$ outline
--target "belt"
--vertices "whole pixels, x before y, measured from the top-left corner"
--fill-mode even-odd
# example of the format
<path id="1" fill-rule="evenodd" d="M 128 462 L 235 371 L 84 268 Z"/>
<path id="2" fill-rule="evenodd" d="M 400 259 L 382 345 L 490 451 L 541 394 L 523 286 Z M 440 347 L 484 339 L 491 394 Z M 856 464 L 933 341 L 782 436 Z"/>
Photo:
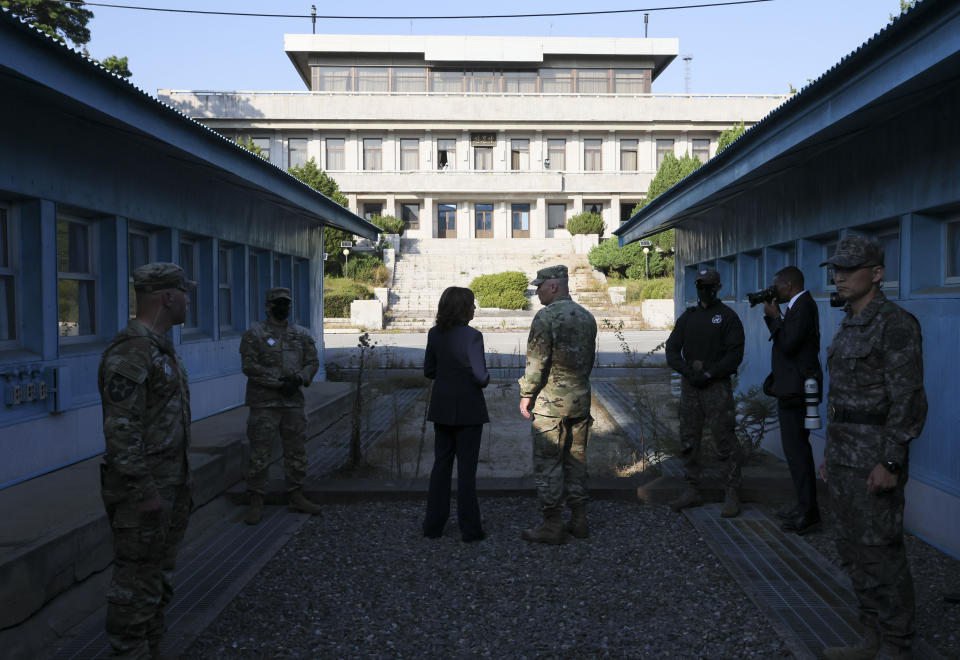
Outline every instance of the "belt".
<path id="1" fill-rule="evenodd" d="M 885 425 L 887 418 L 886 413 L 872 413 L 828 405 L 828 420 L 835 423 L 842 423 L 859 424 L 881 426 Z"/>

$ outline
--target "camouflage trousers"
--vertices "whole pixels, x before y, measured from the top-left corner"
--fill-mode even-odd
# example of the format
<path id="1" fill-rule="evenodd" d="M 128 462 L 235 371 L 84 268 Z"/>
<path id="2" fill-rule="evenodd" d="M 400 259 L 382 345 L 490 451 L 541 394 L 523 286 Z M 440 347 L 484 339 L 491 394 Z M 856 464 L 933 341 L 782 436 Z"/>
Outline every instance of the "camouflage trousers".
<path id="1" fill-rule="evenodd" d="M 701 445 L 704 421 L 709 425 L 715 443 L 716 455 L 721 464 L 724 487 L 739 488 L 741 484 L 741 449 L 735 430 L 735 409 L 731 380 L 725 379 L 711 381 L 704 389 L 696 388 L 682 378 L 679 416 L 680 420 L 679 429 L 686 482 L 693 488 L 699 487 L 702 474 Z"/>
<path id="2" fill-rule="evenodd" d="M 306 477 L 307 459 L 305 446 L 306 436 L 306 419 L 303 407 L 278 408 L 250 408 L 247 426 L 247 433 L 250 449 L 250 460 L 246 479 L 249 491 L 263 495 L 266 493 L 269 467 L 273 449 L 279 437 L 283 453 L 283 460 L 287 490 L 292 491 L 301 488 Z"/>
<path id="3" fill-rule="evenodd" d="M 544 513 L 557 512 L 561 510 L 564 503 L 572 507 L 588 502 L 586 450 L 593 418 L 589 416 L 577 418 L 535 416 L 532 426 L 533 452 L 533 472 L 538 494 L 539 505 Z"/>
<path id="4" fill-rule="evenodd" d="M 827 484 L 833 508 L 837 515 L 836 542 L 842 566 L 850 577 L 859 603 L 860 619 L 864 626 L 879 629 L 884 640 L 902 647 L 911 647 L 914 632 L 915 600 L 912 578 L 907 561 L 903 537 L 904 492 L 907 473 L 901 474 L 898 485 L 892 490 L 880 493 L 868 493 L 866 484 L 870 470 L 827 464 Z"/>
<path id="5" fill-rule="evenodd" d="M 120 489 L 113 490 L 109 484 L 121 481 L 126 477 L 104 473 L 102 494 L 113 534 L 115 556 L 112 577 L 107 596 L 106 633 L 116 656 L 128 658 L 149 658 L 159 652 L 160 641 L 165 630 L 164 609 L 173 597 L 172 579 L 178 548 L 186 532 L 191 508 L 190 490 L 186 484 L 161 488 L 160 495 L 164 503 L 164 510 L 156 515 L 142 514 L 137 509 L 137 502 L 115 497 Z"/>

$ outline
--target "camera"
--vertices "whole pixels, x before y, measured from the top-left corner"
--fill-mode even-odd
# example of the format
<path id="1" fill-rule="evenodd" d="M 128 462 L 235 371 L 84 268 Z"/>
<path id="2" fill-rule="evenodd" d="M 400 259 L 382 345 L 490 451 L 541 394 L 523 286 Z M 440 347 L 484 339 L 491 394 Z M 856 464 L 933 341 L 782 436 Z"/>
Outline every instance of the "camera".
<path id="1" fill-rule="evenodd" d="M 747 298 L 751 307 L 768 302 L 777 302 L 777 291 L 772 285 L 771 287 L 752 293 L 747 293 Z"/>

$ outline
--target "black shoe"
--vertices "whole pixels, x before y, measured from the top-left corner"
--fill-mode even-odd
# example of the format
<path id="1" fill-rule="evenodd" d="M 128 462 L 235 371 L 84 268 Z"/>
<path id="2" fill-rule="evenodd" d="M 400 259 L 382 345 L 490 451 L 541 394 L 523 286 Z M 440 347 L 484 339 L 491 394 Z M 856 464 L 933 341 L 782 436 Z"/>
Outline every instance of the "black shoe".
<path id="1" fill-rule="evenodd" d="M 820 528 L 821 519 L 818 513 L 803 515 L 798 515 L 793 518 L 785 520 L 781 527 L 782 531 L 795 533 L 800 536 L 816 531 Z"/>
<path id="2" fill-rule="evenodd" d="M 462 535 L 463 542 L 467 543 L 485 540 L 486 536 L 485 532 L 481 530 L 477 533 L 466 534 Z"/>
<path id="3" fill-rule="evenodd" d="M 774 514 L 778 519 L 783 520 L 789 520 L 794 518 L 800 515 L 801 512 L 798 504 L 793 506 L 784 508 L 777 510 Z"/>

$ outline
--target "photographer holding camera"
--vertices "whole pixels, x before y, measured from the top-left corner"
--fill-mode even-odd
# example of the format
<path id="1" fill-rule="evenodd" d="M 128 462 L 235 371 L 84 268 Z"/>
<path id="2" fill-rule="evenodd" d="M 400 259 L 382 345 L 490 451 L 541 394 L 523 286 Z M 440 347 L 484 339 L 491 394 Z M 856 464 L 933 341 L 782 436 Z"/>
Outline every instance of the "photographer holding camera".
<path id="1" fill-rule="evenodd" d="M 793 265 L 776 272 L 771 288 L 750 296 L 750 304 L 756 304 L 753 295 L 763 295 L 764 317 L 772 342 L 771 373 L 764 382 L 764 393 L 777 398 L 781 441 L 794 486 L 797 502 L 795 506 L 780 511 L 775 514 L 783 520 L 781 529 L 803 535 L 817 528 L 821 521 L 816 495 L 816 479 L 808 428 L 805 428 L 804 409 L 804 386 L 806 379 L 816 379 L 818 395 L 821 390 L 823 377 L 819 358 L 820 340 L 818 307 L 810 293 L 805 290 L 803 273 Z M 781 316 L 780 303 L 787 303 L 785 314 Z"/>

